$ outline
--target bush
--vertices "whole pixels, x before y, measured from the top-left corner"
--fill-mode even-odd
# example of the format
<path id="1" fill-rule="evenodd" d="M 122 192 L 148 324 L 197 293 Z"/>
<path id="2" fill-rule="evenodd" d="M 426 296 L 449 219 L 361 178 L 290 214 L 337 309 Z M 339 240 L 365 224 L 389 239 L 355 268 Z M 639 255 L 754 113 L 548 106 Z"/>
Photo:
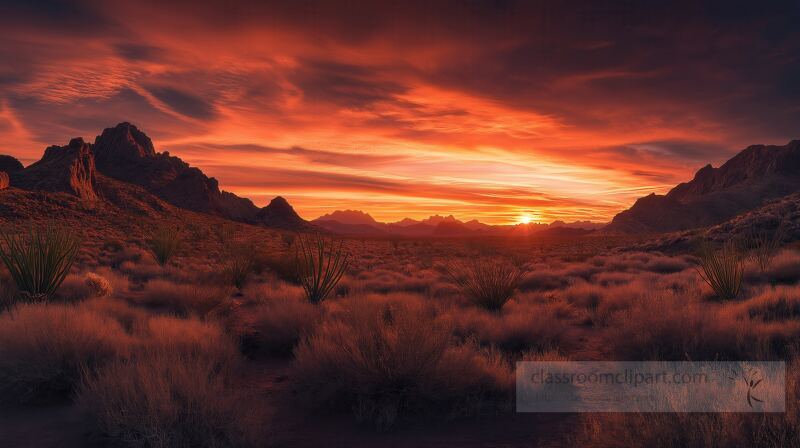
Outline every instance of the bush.
<path id="1" fill-rule="evenodd" d="M 737 297 L 741 288 L 744 270 L 744 265 L 741 253 L 733 241 L 728 241 L 720 248 L 715 250 L 708 245 L 702 246 L 699 255 L 699 267 L 697 271 L 701 277 L 712 289 L 718 298 L 724 300 L 731 300 Z"/>
<path id="2" fill-rule="evenodd" d="M 120 325 L 111 318 L 84 307 L 59 304 L 21 304 L 11 312 L 0 315 L 0 401 L 16 401 L 21 402 L 63 397 L 69 394 L 78 382 L 82 371 L 92 370 L 116 356 L 125 354 L 130 346 L 130 339 Z"/>
<path id="3" fill-rule="evenodd" d="M 182 244 L 180 233 L 177 227 L 164 226 L 160 226 L 155 229 L 148 242 L 150 251 L 157 263 L 163 267 L 176 255 Z"/>
<path id="4" fill-rule="evenodd" d="M 320 235 L 298 237 L 299 247 L 297 259 L 299 279 L 309 301 L 313 303 L 319 303 L 325 300 L 335 288 L 348 266 L 349 256 L 344 250 L 342 240 L 338 245 L 334 242 L 328 241 Z"/>
<path id="5" fill-rule="evenodd" d="M 526 271 L 515 264 L 506 260 L 494 258 L 480 257 L 472 261 L 460 264 L 452 264 L 444 266 L 444 275 L 477 305 L 492 311 L 499 311 L 512 297 L 514 293 L 519 287 Z"/>
<path id="6" fill-rule="evenodd" d="M 79 401 L 90 412 L 103 435 L 128 446 L 175 447 L 228 447 L 261 446 L 263 431 L 257 417 L 257 408 L 244 392 L 234 388 L 231 381 L 210 358 L 202 357 L 186 357 L 176 353 L 157 352 L 141 354 L 133 358 L 114 361 L 86 378 L 79 394 Z"/>
<path id="7" fill-rule="evenodd" d="M 77 255 L 80 245 L 80 241 L 76 235 L 68 231 L 60 230 L 54 227 L 48 227 L 44 229 L 33 229 L 26 235 L 14 235 L 7 233 L 2 234 L 2 244 L 0 244 L 0 258 L 8 269 L 22 298 L 31 301 L 39 301 L 48 299 L 52 296 L 61 284 L 68 273 Z"/>
<path id="8" fill-rule="evenodd" d="M 218 286 L 191 284 L 178 284 L 167 280 L 158 279 L 149 281 L 138 295 L 130 297 L 134 302 L 156 308 L 162 308 L 179 315 L 184 316 L 195 314 L 201 316 L 205 316 L 224 302 L 228 296 L 229 290 Z"/>
<path id="9" fill-rule="evenodd" d="M 316 333 L 299 345 L 296 351 L 295 372 L 298 388 L 314 406 L 351 410 L 359 421 L 371 422 L 381 429 L 389 428 L 397 421 L 414 416 L 475 414 L 485 406 L 492 406 L 507 399 L 511 386 L 509 367 L 498 354 L 482 352 L 470 345 L 451 346 L 449 330 L 433 318 L 428 310 L 412 304 L 354 298 L 345 305 L 340 313 L 323 324 Z"/>
<path id="10" fill-rule="evenodd" d="M 85 279 L 85 283 L 90 293 L 90 297 L 103 297 L 111 295 L 113 288 L 108 280 L 100 275 L 91 272 L 86 274 Z"/>
<path id="11" fill-rule="evenodd" d="M 130 356 L 117 359 L 86 375 L 78 395 L 79 402 L 91 413 L 102 434 L 121 444 L 131 446 L 176 447 L 221 447 L 262 446 L 264 441 L 258 408 L 245 391 L 235 387 L 233 380 L 238 371 L 240 359 L 233 341 L 215 324 L 194 319 L 187 320 L 170 317 L 156 317 L 140 323 L 134 333 L 136 340 Z"/>

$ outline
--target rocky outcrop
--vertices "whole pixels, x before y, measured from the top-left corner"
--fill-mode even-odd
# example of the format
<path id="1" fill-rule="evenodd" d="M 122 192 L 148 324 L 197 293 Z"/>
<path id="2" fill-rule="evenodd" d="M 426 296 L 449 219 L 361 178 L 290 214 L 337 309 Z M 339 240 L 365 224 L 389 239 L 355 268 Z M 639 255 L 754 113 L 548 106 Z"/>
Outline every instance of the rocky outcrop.
<path id="1" fill-rule="evenodd" d="M 716 225 L 740 214 L 759 207 L 769 201 L 800 191 L 800 139 L 783 146 L 754 145 L 747 148 L 718 168 L 707 165 L 698 171 L 692 181 L 680 184 L 665 195 L 651 195 L 638 199 L 631 208 L 618 214 L 607 227 L 605 231 L 630 233 L 671 232 Z"/>
<path id="2" fill-rule="evenodd" d="M 272 227 L 295 230 L 306 230 L 311 228 L 308 222 L 299 217 L 291 205 L 282 197 L 278 196 L 271 201 L 267 206 L 258 211 L 256 218 L 256 222 Z"/>
<path id="3" fill-rule="evenodd" d="M 0 190 L 7 189 L 10 185 L 10 177 L 7 172 L 1 171 L 0 172 Z"/>
<path id="4" fill-rule="evenodd" d="M 279 227 L 288 228 L 293 225 L 302 226 L 308 225 L 292 209 L 290 214 L 279 203 L 275 208 L 264 211 L 255 206 L 249 199 L 239 197 L 232 193 L 221 191 L 216 179 L 205 175 L 201 170 L 186 163 L 179 158 L 172 156 L 167 152 L 157 153 L 150 138 L 130 123 L 125 122 L 104 130 L 96 139 L 93 149 L 96 155 L 98 169 L 101 173 L 122 181 L 132 183 L 143 187 L 158 197 L 175 206 L 195 211 L 212 214 L 239 221 L 258 223 L 279 223 Z"/>
<path id="5" fill-rule="evenodd" d="M 0 155 L 0 171 L 10 174 L 20 171 L 24 169 L 24 167 L 21 162 L 15 158 L 9 155 Z"/>
<path id="6" fill-rule="evenodd" d="M 87 200 L 93 201 L 98 199 L 95 188 L 95 162 L 90 145 L 84 142 L 82 138 L 74 138 L 65 146 L 52 146 L 47 148 L 42 159 L 26 168 L 11 175 L 11 184 L 18 188 L 30 190 L 41 190 L 55 192 L 66 192 Z"/>

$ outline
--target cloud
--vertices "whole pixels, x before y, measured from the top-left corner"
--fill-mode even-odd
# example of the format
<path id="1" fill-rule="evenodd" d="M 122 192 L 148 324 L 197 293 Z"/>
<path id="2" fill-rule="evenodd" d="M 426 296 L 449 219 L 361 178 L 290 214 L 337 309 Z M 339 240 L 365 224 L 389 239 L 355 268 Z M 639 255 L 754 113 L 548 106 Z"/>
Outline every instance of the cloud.
<path id="1" fill-rule="evenodd" d="M 457 213 L 499 223 L 534 207 L 546 218 L 607 219 L 644 193 L 665 191 L 706 163 L 720 164 L 738 150 L 756 142 L 779 144 L 798 137 L 800 55 L 800 6 L 795 2 L 569 2 L 556 4 L 524 1 L 255 2 L 116 0 L 67 2 L 48 0 L 11 4 L 0 18 L 0 136 L 25 158 L 36 158 L 44 147 L 80 135 L 89 137 L 120 121 L 134 121 L 160 145 L 219 177 L 221 186 L 260 199 L 287 191 L 301 213 L 317 213 L 336 205 L 362 207 L 387 219 L 426 213 Z"/>

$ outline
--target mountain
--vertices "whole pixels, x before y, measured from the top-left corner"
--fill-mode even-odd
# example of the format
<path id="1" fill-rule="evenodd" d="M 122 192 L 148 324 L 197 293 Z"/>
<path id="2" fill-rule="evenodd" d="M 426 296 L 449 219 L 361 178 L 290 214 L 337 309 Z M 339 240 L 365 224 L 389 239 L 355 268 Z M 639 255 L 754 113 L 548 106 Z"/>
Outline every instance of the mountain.
<path id="1" fill-rule="evenodd" d="M 616 215 L 605 230 L 611 232 L 633 233 L 670 232 L 710 226 L 719 224 L 737 215 L 757 208 L 769 201 L 800 191 L 800 139 L 783 146 L 754 145 L 745 149 L 718 168 L 708 165 L 700 169 L 691 181 L 677 185 L 665 195 L 651 194 L 637 200 L 631 208 Z"/>
<path id="2" fill-rule="evenodd" d="M 85 200 L 94 201 L 98 199 L 96 191 L 95 162 L 90 145 L 84 142 L 82 138 L 74 138 L 65 146 L 51 146 L 46 149 L 42 158 L 37 162 L 24 169 L 15 171 L 11 174 L 10 185 L 29 190 L 39 190 L 53 192 L 64 192 L 73 194 Z"/>
<path id="3" fill-rule="evenodd" d="M 465 222 L 457 219 L 452 215 L 433 215 L 427 218 L 420 220 L 405 218 L 399 221 L 387 223 L 377 221 L 366 212 L 355 210 L 338 210 L 315 219 L 312 223 L 333 233 L 352 236 L 390 236 L 413 237 L 455 237 L 512 235 L 521 236 L 531 236 L 544 229 L 560 227 L 578 229 L 593 230 L 606 225 L 584 221 L 579 221 L 571 223 L 566 223 L 562 221 L 555 221 L 551 224 L 541 224 L 535 223 L 511 225 L 489 225 L 474 219 Z"/>
<path id="4" fill-rule="evenodd" d="M 216 179 L 206 176 L 201 170 L 166 152 L 157 152 L 150 138 L 130 123 L 124 122 L 106 129 L 95 140 L 94 144 L 87 143 L 81 138 L 74 138 L 65 146 L 49 146 L 41 160 L 25 168 L 12 156 L 0 156 L 0 172 L 8 174 L 10 186 L 26 190 L 68 193 L 87 201 L 118 200 L 122 195 L 135 202 L 142 203 L 129 193 L 130 188 L 121 188 L 110 179 L 136 187 L 176 207 L 242 222 L 294 230 L 310 230 L 314 227 L 298 216 L 285 199 L 277 197 L 265 208 L 258 208 L 248 199 L 220 190 Z M 116 185 L 116 188 L 98 190 L 97 185 L 101 178 L 104 185 Z M 0 188 L 5 182 L 5 177 L 0 174 Z M 155 203 L 146 198 L 145 203 Z"/>
<path id="5" fill-rule="evenodd" d="M 256 221 L 267 226 L 291 230 L 295 230 L 302 229 L 308 226 L 308 223 L 299 217 L 291 205 L 283 197 L 277 196 L 266 206 L 257 212 Z"/>
<path id="6" fill-rule="evenodd" d="M 379 224 L 367 213 L 356 210 L 338 210 L 328 214 L 324 215 L 312 221 L 316 223 L 323 221 L 335 221 L 341 224 L 350 225 L 357 225 L 376 226 Z"/>

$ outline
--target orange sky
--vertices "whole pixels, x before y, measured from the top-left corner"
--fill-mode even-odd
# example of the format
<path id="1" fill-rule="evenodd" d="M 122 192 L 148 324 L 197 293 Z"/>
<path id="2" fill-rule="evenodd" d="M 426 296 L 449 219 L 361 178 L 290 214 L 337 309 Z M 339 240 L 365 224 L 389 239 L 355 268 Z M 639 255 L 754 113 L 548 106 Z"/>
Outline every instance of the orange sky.
<path id="1" fill-rule="evenodd" d="M 716 165 L 751 143 L 783 143 L 797 137 L 798 109 L 798 35 L 788 13 L 731 8 L 721 23 L 718 12 L 692 6 L 635 6 L 613 2 L 590 2 L 583 6 L 532 6 L 532 2 L 415 2 L 387 7 L 368 2 L 255 4 L 176 3 L 168 7 L 152 2 L 53 3 L 21 6 L 0 18 L 0 135 L 5 151 L 30 164 L 49 144 L 63 144 L 75 135 L 90 138 L 120 121 L 131 121 L 153 138 L 157 150 L 167 150 L 219 179 L 220 187 L 264 204 L 275 195 L 284 195 L 307 220 L 337 209 L 361 209 L 384 221 L 444 214 L 491 223 L 515 223 L 526 213 L 536 220 L 607 220 L 645 193 L 663 192 L 709 161 Z"/>

